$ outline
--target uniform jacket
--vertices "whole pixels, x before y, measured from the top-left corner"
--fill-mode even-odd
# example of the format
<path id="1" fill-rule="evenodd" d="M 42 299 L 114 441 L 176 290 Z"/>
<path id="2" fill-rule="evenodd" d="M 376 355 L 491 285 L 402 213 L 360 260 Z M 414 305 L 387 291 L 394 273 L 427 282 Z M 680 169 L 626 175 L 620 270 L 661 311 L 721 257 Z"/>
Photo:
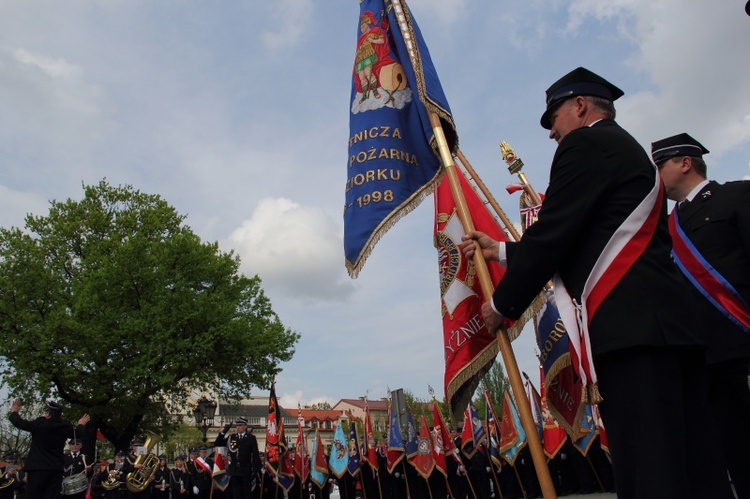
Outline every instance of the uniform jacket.
<path id="1" fill-rule="evenodd" d="M 10 412 L 9 417 L 10 422 L 19 429 L 29 432 L 32 436 L 30 449 L 24 467 L 26 471 L 47 470 L 64 470 L 64 455 L 63 450 L 68 439 L 75 436 L 74 431 L 74 427 L 70 422 L 59 419 L 49 419 L 41 417 L 31 421 L 23 419 L 17 412 Z M 84 425 L 79 425 L 75 429 L 78 434 L 82 434 L 86 431 Z"/>
<path id="2" fill-rule="evenodd" d="M 78 474 L 84 472 L 86 467 L 89 463 L 88 460 L 83 453 L 79 452 L 74 458 L 70 453 L 64 455 L 64 476 L 70 476 Z"/>
<path id="3" fill-rule="evenodd" d="M 256 474 L 260 471 L 260 459 L 258 445 L 255 436 L 246 431 L 244 437 L 240 437 L 236 432 L 227 437 L 223 432 L 216 437 L 215 446 L 226 446 L 229 459 L 227 467 L 227 474 L 230 476 L 252 476 Z"/>
<path id="4" fill-rule="evenodd" d="M 167 466 L 163 467 L 165 468 L 157 467 L 154 473 L 154 478 L 150 485 L 153 490 L 160 492 L 166 491 L 167 496 L 171 484 L 170 479 L 170 475 L 171 469 Z"/>
<path id="5" fill-rule="evenodd" d="M 615 231 L 653 188 L 657 173 L 648 156 L 636 140 L 612 120 L 602 120 L 589 127 L 579 128 L 568 133 L 559 144 L 552 162 L 549 185 L 536 223 L 526 230 L 520 242 L 507 244 L 508 267 L 493 296 L 493 303 L 498 311 L 512 319 L 519 318 L 544 285 L 558 272 L 572 298 L 579 300 L 586 280 L 603 249 Z M 590 325 L 589 332 L 594 356 L 611 351 L 640 346 L 689 345 L 702 344 L 698 335 L 690 330 L 694 323 L 684 305 L 690 297 L 671 259 L 671 239 L 668 231 L 666 207 L 664 202 L 656 231 L 644 252 L 600 306 Z"/>
<path id="6" fill-rule="evenodd" d="M 686 235 L 705 259 L 725 278 L 744 299 L 750 305 L 750 182 L 745 181 L 722 184 L 711 181 L 679 212 L 680 225 Z M 707 356 L 710 363 L 733 359 L 750 357 L 750 335 L 741 330 L 720 312 L 690 284 L 698 301 L 697 305 L 703 333 L 705 332 L 709 348 Z"/>
<path id="7" fill-rule="evenodd" d="M 192 484 L 190 476 L 185 468 L 175 468 L 170 471 L 169 482 L 172 497 L 188 497 L 192 495 Z M 182 480 L 182 486 L 179 484 Z M 180 493 L 182 489 L 183 493 Z"/>
<path id="8" fill-rule="evenodd" d="M 195 460 L 188 460 L 186 463 L 186 469 L 191 478 L 191 483 L 196 486 L 201 490 L 209 490 L 212 482 L 212 475 L 204 470 L 201 466 L 197 464 Z M 212 467 L 213 463 L 206 458 L 206 462 Z"/>

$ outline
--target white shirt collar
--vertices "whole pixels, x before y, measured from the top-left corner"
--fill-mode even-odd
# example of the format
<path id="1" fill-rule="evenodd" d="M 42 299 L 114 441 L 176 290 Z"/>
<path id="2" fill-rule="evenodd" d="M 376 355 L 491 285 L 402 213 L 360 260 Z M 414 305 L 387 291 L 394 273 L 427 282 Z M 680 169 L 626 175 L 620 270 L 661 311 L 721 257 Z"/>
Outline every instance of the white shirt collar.
<path id="1" fill-rule="evenodd" d="M 695 197 L 703 188 L 703 187 L 709 183 L 709 182 L 708 178 L 694 187 L 686 197 L 684 201 L 692 201 Z"/>

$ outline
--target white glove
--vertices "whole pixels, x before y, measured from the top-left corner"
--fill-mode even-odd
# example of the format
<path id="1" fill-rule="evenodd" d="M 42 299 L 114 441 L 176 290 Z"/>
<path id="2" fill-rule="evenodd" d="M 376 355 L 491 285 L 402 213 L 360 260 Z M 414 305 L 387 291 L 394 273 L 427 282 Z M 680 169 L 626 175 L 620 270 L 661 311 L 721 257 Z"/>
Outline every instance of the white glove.
<path id="1" fill-rule="evenodd" d="M 193 494 L 195 495 L 199 495 L 199 491 L 200 492 L 198 487 L 197 486 L 193 486 Z"/>

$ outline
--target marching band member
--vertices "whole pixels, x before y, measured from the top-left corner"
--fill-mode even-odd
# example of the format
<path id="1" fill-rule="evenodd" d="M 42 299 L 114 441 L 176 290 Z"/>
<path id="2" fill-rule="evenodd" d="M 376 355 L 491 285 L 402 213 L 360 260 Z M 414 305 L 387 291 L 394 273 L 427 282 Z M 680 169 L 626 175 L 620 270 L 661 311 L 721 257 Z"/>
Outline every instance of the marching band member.
<path id="1" fill-rule="evenodd" d="M 34 420 L 25 420 L 19 414 L 21 407 L 21 401 L 18 397 L 13 402 L 10 409 L 9 420 L 14 426 L 31 434 L 30 450 L 25 462 L 24 468 L 27 476 L 27 495 L 36 499 L 56 499 L 61 491 L 64 464 L 62 451 L 67 439 L 75 435 L 74 428 L 70 422 L 62 420 L 62 407 L 54 401 L 47 402 L 45 409 L 45 415 Z M 79 420 L 75 431 L 81 433 L 85 432 L 85 424 L 91 419 L 85 413 Z"/>
<path id="2" fill-rule="evenodd" d="M 80 475 L 87 475 L 92 466 L 88 462 L 86 457 L 81 451 L 82 441 L 74 437 L 69 442 L 69 452 L 64 457 L 63 480 L 70 477 L 74 477 Z M 86 494 L 86 489 L 75 493 L 63 493 L 63 495 L 72 499 L 83 499 Z"/>

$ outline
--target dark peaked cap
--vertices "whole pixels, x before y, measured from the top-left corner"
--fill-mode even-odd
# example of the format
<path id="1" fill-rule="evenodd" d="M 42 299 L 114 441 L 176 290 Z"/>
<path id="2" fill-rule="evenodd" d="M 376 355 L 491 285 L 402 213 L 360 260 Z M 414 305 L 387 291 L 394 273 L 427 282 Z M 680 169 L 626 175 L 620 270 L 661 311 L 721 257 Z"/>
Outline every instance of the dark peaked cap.
<path id="1" fill-rule="evenodd" d="M 582 67 L 578 67 L 558 80 L 549 87 L 546 92 L 546 109 L 540 120 L 541 126 L 546 129 L 551 129 L 551 125 L 549 116 L 559 104 L 568 99 L 579 95 L 601 97 L 613 102 L 624 94 L 623 91 L 600 76 Z"/>
<path id="2" fill-rule="evenodd" d="M 703 145 L 686 133 L 681 133 L 652 143 L 652 151 L 651 153 L 653 161 L 657 164 L 673 157 L 682 156 L 700 157 L 710 152 Z"/>
<path id="3" fill-rule="evenodd" d="M 55 401 L 49 400 L 46 404 L 46 410 L 52 412 L 61 413 L 62 411 L 62 407 L 57 403 Z"/>

